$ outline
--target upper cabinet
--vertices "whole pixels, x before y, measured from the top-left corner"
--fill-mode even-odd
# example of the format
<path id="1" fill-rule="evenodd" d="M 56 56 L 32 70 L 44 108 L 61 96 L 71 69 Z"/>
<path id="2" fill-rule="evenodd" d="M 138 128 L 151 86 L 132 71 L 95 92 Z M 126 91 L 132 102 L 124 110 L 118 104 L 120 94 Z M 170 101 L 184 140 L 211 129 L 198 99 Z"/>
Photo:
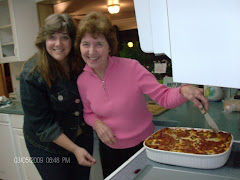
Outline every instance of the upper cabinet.
<path id="1" fill-rule="evenodd" d="M 240 61 L 240 0 L 162 0 L 134 0 L 135 11 L 141 48 L 145 52 L 159 54 L 165 53 L 172 61 L 173 81 L 182 83 L 226 87 L 240 89 L 240 83 L 239 73 Z"/>
<path id="2" fill-rule="evenodd" d="M 37 12 L 36 4 L 35 0 L 0 0 L 0 63 L 5 63 L 21 61 L 25 61 L 33 55 L 36 51 L 34 43 L 37 34 L 39 29 L 38 19 Z"/>

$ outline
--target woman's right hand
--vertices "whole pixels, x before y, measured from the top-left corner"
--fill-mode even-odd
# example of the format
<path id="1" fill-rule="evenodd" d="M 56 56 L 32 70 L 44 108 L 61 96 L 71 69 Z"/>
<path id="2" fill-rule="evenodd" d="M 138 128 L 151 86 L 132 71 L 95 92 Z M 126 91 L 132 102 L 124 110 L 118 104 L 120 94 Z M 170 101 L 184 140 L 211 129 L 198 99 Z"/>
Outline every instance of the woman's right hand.
<path id="1" fill-rule="evenodd" d="M 85 149 L 80 147 L 73 142 L 63 133 L 61 133 L 53 142 L 69 151 L 73 153 L 75 156 L 79 164 L 79 165 L 86 166 L 90 166 L 96 163 L 96 161 Z"/>
<path id="2" fill-rule="evenodd" d="M 84 148 L 78 147 L 73 151 L 73 152 L 77 160 L 79 165 L 86 166 L 90 167 L 91 166 L 96 163 L 96 161 Z"/>
<path id="3" fill-rule="evenodd" d="M 113 132 L 112 131 L 110 127 L 100 120 L 97 120 L 94 125 L 94 128 L 98 136 L 103 143 L 108 144 L 114 144 L 116 141 L 116 139 Z"/>

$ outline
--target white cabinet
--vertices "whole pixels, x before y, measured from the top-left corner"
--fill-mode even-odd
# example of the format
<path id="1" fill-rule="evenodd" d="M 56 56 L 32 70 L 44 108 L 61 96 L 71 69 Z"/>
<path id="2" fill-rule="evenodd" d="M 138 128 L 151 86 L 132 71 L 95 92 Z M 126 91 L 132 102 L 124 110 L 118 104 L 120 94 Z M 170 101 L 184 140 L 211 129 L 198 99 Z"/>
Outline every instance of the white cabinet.
<path id="1" fill-rule="evenodd" d="M 16 142 L 17 156 L 17 157 L 27 159 L 30 157 L 28 151 L 26 147 L 24 138 L 23 133 L 23 120 L 24 116 L 22 115 L 16 115 L 12 114 L 11 117 L 12 124 L 14 137 Z M 90 180 L 99 180 L 103 179 L 102 174 L 101 159 L 100 161 L 98 142 L 97 136 L 95 133 L 94 146 L 94 150 L 93 155 L 97 162 L 91 169 L 90 178 Z M 34 164 L 30 163 L 19 163 L 20 167 L 21 174 L 23 178 L 21 179 L 26 180 L 41 180 L 41 178 Z"/>
<path id="2" fill-rule="evenodd" d="M 174 82 L 216 86 L 221 87 L 240 88 L 240 78 L 235 77 L 239 77 L 240 57 L 239 49 L 240 43 L 240 0 L 181 0 L 134 0 L 135 11 L 141 48 L 145 52 L 159 54 L 163 53 L 169 56 L 172 61 L 173 78 Z"/>
<path id="3" fill-rule="evenodd" d="M 0 3 L 0 63 L 6 63 L 20 61 L 24 61 L 33 55 L 36 51 L 34 44 L 35 39 L 39 29 L 37 11 L 36 4 L 35 0 L 1 0 Z"/>
<path id="4" fill-rule="evenodd" d="M 1 143 L 0 152 L 0 179 L 7 180 L 22 180 L 21 174 L 20 173 L 20 169 L 18 164 L 14 162 L 14 158 L 17 156 L 16 153 L 16 148 L 14 139 L 11 125 L 10 120 L 10 115 L 8 114 L 0 114 L 0 134 L 1 132 L 0 139 L 0 145 Z"/>
<path id="5" fill-rule="evenodd" d="M 41 180 L 41 177 L 38 172 L 36 168 L 33 163 L 29 162 L 28 161 L 30 157 L 26 146 L 23 134 L 23 128 L 22 130 L 23 124 L 23 115 L 11 115 L 12 124 L 13 128 L 13 133 L 15 138 L 16 144 L 17 154 L 17 158 L 19 158 L 19 160 L 23 162 L 19 163 L 20 167 L 21 174 L 23 178 L 23 180 Z M 25 160 L 25 164 L 24 162 Z"/>

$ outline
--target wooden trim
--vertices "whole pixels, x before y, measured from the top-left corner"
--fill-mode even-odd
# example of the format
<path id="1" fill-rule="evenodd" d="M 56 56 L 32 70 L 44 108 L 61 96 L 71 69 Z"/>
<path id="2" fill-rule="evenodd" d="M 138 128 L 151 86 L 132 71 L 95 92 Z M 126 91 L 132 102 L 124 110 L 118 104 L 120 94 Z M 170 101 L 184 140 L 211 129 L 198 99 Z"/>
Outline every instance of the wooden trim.
<path id="1" fill-rule="evenodd" d="M 9 95 L 7 89 L 6 80 L 5 76 L 4 65 L 2 64 L 0 64 L 0 96 L 4 96 L 9 97 Z"/>
<path id="2" fill-rule="evenodd" d="M 54 10 L 53 5 L 49 4 L 42 4 L 38 3 L 37 6 L 38 13 L 39 23 L 40 28 L 43 24 L 45 19 L 50 15 L 54 13 Z"/>

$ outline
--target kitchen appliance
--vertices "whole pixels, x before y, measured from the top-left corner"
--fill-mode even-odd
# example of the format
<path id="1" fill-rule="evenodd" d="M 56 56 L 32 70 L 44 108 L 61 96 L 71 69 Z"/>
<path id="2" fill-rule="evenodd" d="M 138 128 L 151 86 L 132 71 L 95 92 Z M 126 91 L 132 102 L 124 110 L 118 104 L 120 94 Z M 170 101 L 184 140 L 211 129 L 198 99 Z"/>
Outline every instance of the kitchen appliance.
<path id="1" fill-rule="evenodd" d="M 134 0 L 134 4 L 140 43 L 141 48 L 145 53 L 165 54 L 172 59 L 173 77 L 174 82 L 194 84 L 208 85 L 221 87 L 240 88 L 240 78 L 235 77 L 239 77 L 240 57 L 239 49 L 240 45 L 240 0 L 150 0 Z"/>
<path id="2" fill-rule="evenodd" d="M 183 180 L 204 180 L 239 180 L 238 178 L 230 177 L 221 177 L 223 176 L 205 174 L 192 172 L 183 171 L 167 169 L 163 168 L 156 167 L 149 165 L 148 165 L 133 179 L 136 180 L 172 180 L 176 179 Z"/>

